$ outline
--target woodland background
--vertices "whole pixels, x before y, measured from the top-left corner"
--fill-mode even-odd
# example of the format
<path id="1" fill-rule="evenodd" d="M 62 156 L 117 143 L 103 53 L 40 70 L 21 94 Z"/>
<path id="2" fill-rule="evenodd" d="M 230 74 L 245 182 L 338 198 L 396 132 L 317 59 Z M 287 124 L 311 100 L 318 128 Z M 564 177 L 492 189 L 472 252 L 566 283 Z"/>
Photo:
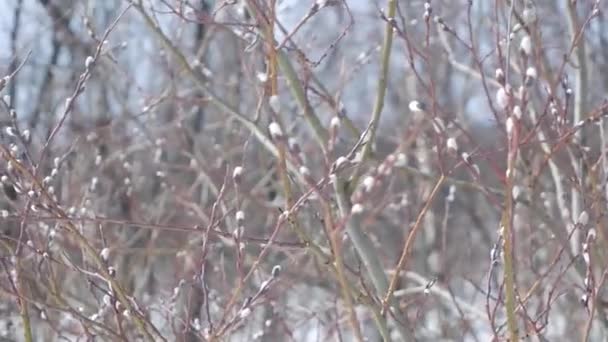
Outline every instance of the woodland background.
<path id="1" fill-rule="evenodd" d="M 457 0 L 452 1 L 262 0 L 227 1 L 195 0 L 5 0 L 0 3 L 0 177 L 0 339 L 8 341 L 163 341 L 381 341 L 602 341 L 608 339 L 608 295 L 603 286 L 608 273 L 607 232 L 608 169 L 607 148 L 608 33 L 605 1 Z"/>

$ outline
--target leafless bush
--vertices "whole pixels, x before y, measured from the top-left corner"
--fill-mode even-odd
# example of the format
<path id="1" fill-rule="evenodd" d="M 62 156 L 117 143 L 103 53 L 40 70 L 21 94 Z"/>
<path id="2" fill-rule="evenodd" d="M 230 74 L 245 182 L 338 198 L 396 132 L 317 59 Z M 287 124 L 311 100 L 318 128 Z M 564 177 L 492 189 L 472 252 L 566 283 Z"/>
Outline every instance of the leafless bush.
<path id="1" fill-rule="evenodd" d="M 0 72 L 0 180 L 4 196 L 0 197 L 0 335 L 4 340 L 204 341 L 352 341 L 603 341 L 608 337 L 607 295 L 603 289 L 608 272 L 605 233 L 608 193 L 607 124 L 608 38 L 603 1 L 464 0 L 434 1 L 147 0 L 81 1 L 66 0 L 12 1 L 1 5 Z"/>

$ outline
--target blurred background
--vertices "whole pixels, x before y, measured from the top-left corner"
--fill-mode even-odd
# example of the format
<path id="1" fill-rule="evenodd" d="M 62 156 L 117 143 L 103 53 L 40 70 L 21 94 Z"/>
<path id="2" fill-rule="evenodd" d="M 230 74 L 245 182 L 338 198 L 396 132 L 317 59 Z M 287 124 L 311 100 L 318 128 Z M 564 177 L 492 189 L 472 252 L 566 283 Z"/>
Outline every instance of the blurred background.
<path id="1" fill-rule="evenodd" d="M 138 332 L 135 319 L 123 312 L 125 304 L 98 267 L 111 266 L 124 293 L 137 304 L 154 340 L 299 341 L 358 340 L 352 316 L 369 342 L 383 339 L 376 322 L 383 297 L 374 290 L 374 279 L 349 235 L 352 219 L 368 239 L 385 275 L 390 281 L 409 235 L 415 238 L 407 266 L 397 279 L 394 295 L 398 309 L 385 315 L 392 340 L 405 340 L 397 327 L 405 326 L 415 341 L 507 341 L 500 220 L 510 197 L 514 202 L 511 214 L 516 284 L 518 336 L 525 341 L 605 341 L 608 327 L 603 281 L 607 271 L 604 234 L 607 168 L 603 119 L 608 78 L 608 34 L 604 1 L 346 1 L 80 0 L 5 0 L 0 3 L 0 76 L 12 75 L 0 93 L 0 140 L 15 161 L 3 154 L 0 164 L 4 196 L 0 196 L 1 221 L 0 336 L 6 340 L 27 340 L 27 329 L 36 341 L 150 339 Z M 344 190 L 351 205 L 361 204 L 362 214 L 343 212 L 331 175 L 340 157 L 349 157 L 348 165 L 337 177 L 349 179 Z M 511 185 L 504 181 L 511 133 L 507 118 L 514 118 L 519 135 Z M 376 133 L 369 154 L 361 160 L 360 137 L 371 127 Z M 385 63 L 386 31 L 392 36 L 389 60 Z M 381 103 L 377 128 L 369 123 Z M 287 223 L 283 211 L 298 202 Z M 396 8 L 394 20 L 386 18 L 391 2 Z M 336 269 L 336 252 L 343 263 L 343 276 Z M 47 190 L 27 193 L 38 182 Z M 280 123 L 280 136 L 267 127 Z M 343 295 L 346 281 L 353 296 Z"/>

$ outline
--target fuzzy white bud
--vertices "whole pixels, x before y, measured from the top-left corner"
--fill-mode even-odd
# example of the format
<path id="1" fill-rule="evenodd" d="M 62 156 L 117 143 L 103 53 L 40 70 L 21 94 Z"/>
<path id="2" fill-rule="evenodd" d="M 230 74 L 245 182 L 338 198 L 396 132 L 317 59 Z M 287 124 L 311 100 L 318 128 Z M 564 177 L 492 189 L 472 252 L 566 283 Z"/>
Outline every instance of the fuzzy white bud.
<path id="1" fill-rule="evenodd" d="M 364 210 L 363 204 L 357 203 L 353 205 L 351 209 L 351 213 L 354 215 L 361 214 Z"/>
<path id="2" fill-rule="evenodd" d="M 448 139 L 446 143 L 448 151 L 451 152 L 456 152 L 458 151 L 458 147 L 456 139 L 451 137 L 451 138 Z"/>
<path id="3" fill-rule="evenodd" d="M 388 161 L 388 157 L 387 160 L 379 165 L 377 168 L 377 170 L 378 174 L 386 176 L 388 176 L 391 174 L 392 170 L 392 162 Z"/>
<path id="4" fill-rule="evenodd" d="M 520 46 L 520 51 L 527 56 L 531 55 L 532 51 L 532 42 L 530 36 L 526 35 L 521 39 Z"/>
<path id="5" fill-rule="evenodd" d="M 582 252 L 583 258 L 584 260 L 587 265 L 589 265 L 590 259 L 589 253 L 587 251 L 583 253 Z M 588 247 L 586 243 L 583 244 L 583 248 L 585 251 Z M 585 283 L 587 283 L 587 279 L 585 279 Z M 584 299 L 583 300 L 584 302 Z"/>
<path id="6" fill-rule="evenodd" d="M 108 260 L 110 251 L 109 248 L 106 247 L 105 249 L 104 247 L 100 253 L 100 256 L 103 261 L 107 261 Z"/>
<path id="7" fill-rule="evenodd" d="M 496 100 L 499 107 L 499 108 L 503 110 L 507 108 L 509 104 L 509 97 L 505 88 L 506 87 L 500 87 L 496 94 Z"/>
<path id="8" fill-rule="evenodd" d="M 407 158 L 405 154 L 403 153 L 398 153 L 394 164 L 395 167 L 403 167 L 407 166 Z"/>
<path id="9" fill-rule="evenodd" d="M 252 310 L 251 309 L 247 307 L 248 308 L 244 308 L 239 312 L 239 316 L 242 320 L 243 319 L 247 317 L 251 314 Z"/>
<path id="10" fill-rule="evenodd" d="M 30 140 L 31 136 L 30 130 L 27 129 L 22 132 L 22 137 L 26 142 Z"/>
<path id="11" fill-rule="evenodd" d="M 342 156 L 338 157 L 335 163 L 336 167 L 336 169 L 338 169 L 340 168 L 347 163 L 348 163 L 348 159 L 346 157 Z"/>
<path id="12" fill-rule="evenodd" d="M 238 166 L 234 168 L 232 178 L 233 176 L 233 180 L 237 183 L 241 183 L 240 182 L 243 172 L 243 168 L 242 166 Z"/>
<path id="13" fill-rule="evenodd" d="M 19 147 L 17 145 L 13 144 L 11 144 L 10 147 L 10 151 L 13 156 L 17 156 L 17 154 L 19 151 Z"/>
<path id="14" fill-rule="evenodd" d="M 514 121 L 512 117 L 508 117 L 510 118 L 507 118 L 505 126 L 506 126 L 506 131 L 508 135 L 511 135 L 513 131 L 514 125 Z"/>
<path id="15" fill-rule="evenodd" d="M 332 130 L 337 130 L 340 126 L 341 123 L 339 117 L 335 116 L 331 119 L 330 124 L 330 126 Z"/>
<path id="16" fill-rule="evenodd" d="M 271 271 L 272 276 L 276 278 L 277 277 L 280 275 L 281 271 L 281 266 L 279 265 L 275 265 L 272 269 L 272 273 Z"/>
<path id="17" fill-rule="evenodd" d="M 272 110 L 276 113 L 279 113 L 280 111 L 280 101 L 278 95 L 275 94 L 275 95 L 270 96 L 269 101 L 269 105 Z"/>
<path id="18" fill-rule="evenodd" d="M 268 75 L 265 73 L 261 72 L 257 74 L 257 78 L 260 83 L 266 83 L 268 80 Z"/>
<path id="19" fill-rule="evenodd" d="M 411 112 L 423 112 L 425 109 L 425 105 L 420 102 L 416 100 L 414 100 L 410 102 L 408 106 Z"/>
<path id="20" fill-rule="evenodd" d="M 550 111 L 553 116 L 557 116 L 559 113 L 559 112 L 556 106 L 554 105 L 553 104 L 550 108 Z"/>
<path id="21" fill-rule="evenodd" d="M 268 127 L 271 137 L 276 140 L 280 139 L 283 137 L 283 133 L 281 128 L 279 124 L 276 122 L 271 122 Z"/>
<path id="22" fill-rule="evenodd" d="M 536 79 L 538 75 L 536 68 L 535 68 L 531 66 L 526 69 L 526 77 L 530 78 L 531 79 Z"/>
<path id="23" fill-rule="evenodd" d="M 245 219 L 245 214 L 242 210 L 238 210 L 240 211 L 237 211 L 236 216 L 235 214 L 237 222 L 241 222 L 242 223 Z"/>
<path id="24" fill-rule="evenodd" d="M 87 58 L 86 56 L 85 65 L 86 69 L 91 69 L 89 68 L 93 65 L 94 61 L 94 58 L 92 56 L 88 56 Z"/>
<path id="25" fill-rule="evenodd" d="M 366 192 L 370 192 L 373 188 L 375 184 L 375 178 L 371 176 L 367 176 L 363 181 L 363 185 L 365 193 Z"/>
<path id="26" fill-rule="evenodd" d="M 310 177 L 311 175 L 310 171 L 306 166 L 302 166 L 299 168 L 299 172 L 305 177 Z"/>
<path id="27" fill-rule="evenodd" d="M 499 81 L 497 82 L 503 83 L 505 79 L 505 75 L 503 69 L 501 68 L 497 68 L 495 71 L 495 78 Z"/>
<path id="28" fill-rule="evenodd" d="M 583 226 L 586 226 L 589 222 L 589 215 L 587 211 L 582 211 L 579 216 L 577 220 L 577 223 Z"/>
<path id="29" fill-rule="evenodd" d="M 512 187 L 512 196 L 514 200 L 515 200 L 519 199 L 523 192 L 523 190 L 520 186 L 516 185 Z"/>
<path id="30" fill-rule="evenodd" d="M 595 228 L 590 228 L 587 234 L 588 239 L 593 240 L 595 240 L 597 233 Z"/>

